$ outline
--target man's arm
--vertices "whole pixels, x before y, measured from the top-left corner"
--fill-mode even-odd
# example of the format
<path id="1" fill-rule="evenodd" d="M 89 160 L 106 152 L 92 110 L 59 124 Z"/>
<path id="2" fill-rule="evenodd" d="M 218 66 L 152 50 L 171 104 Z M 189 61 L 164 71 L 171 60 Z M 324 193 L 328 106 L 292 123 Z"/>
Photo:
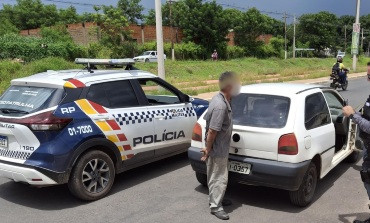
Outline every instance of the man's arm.
<path id="1" fill-rule="evenodd" d="M 355 113 L 354 115 L 353 113 L 353 121 L 359 126 L 361 130 L 369 134 L 370 134 L 370 121 L 367 120 L 362 117 L 361 116 L 359 113 Z"/>
<path id="2" fill-rule="evenodd" d="M 367 120 L 362 117 L 360 113 L 356 112 L 355 111 L 351 106 L 346 106 L 342 109 L 343 111 L 344 116 L 348 117 L 352 116 L 352 120 L 359 126 L 361 130 L 369 134 L 370 134 L 370 121 Z"/>
<path id="3" fill-rule="evenodd" d="M 209 127 L 206 140 L 206 148 L 202 149 L 203 155 L 201 159 L 203 161 L 204 161 L 208 158 L 209 154 L 213 147 L 213 144 L 217 135 L 218 132 L 221 131 L 225 113 L 226 112 L 226 108 L 217 108 L 212 111 L 211 117 L 209 121 Z"/>
<path id="4" fill-rule="evenodd" d="M 209 128 L 206 140 L 206 148 L 202 149 L 203 155 L 201 159 L 203 161 L 205 161 L 208 157 L 211 150 L 212 150 L 213 144 L 218 132 L 216 130 L 210 129 Z"/>

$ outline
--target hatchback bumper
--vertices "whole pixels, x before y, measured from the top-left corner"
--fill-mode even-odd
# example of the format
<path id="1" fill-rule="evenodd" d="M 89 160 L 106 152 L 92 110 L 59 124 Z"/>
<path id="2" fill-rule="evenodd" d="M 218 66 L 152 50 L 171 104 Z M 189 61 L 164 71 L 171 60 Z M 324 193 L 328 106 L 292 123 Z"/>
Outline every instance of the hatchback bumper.
<path id="1" fill-rule="evenodd" d="M 264 186 L 292 191 L 298 190 L 302 182 L 304 176 L 306 172 L 311 161 L 306 161 L 299 163 L 288 163 L 254 158 L 234 155 L 229 155 L 229 160 L 238 162 L 251 164 L 251 170 L 250 174 L 246 175 L 233 172 L 229 172 L 229 181 L 236 181 L 245 184 L 259 186 Z M 190 160 L 191 165 L 194 171 L 206 174 L 206 167 L 205 163 L 200 160 L 202 155 L 199 148 L 194 147 L 190 147 L 188 151 L 188 156 Z"/>
<path id="2" fill-rule="evenodd" d="M 8 163 L 2 162 L 0 162 L 0 177 L 2 177 L 10 179 L 15 181 L 16 182 L 21 182 L 26 183 L 32 185 L 41 186 L 54 185 L 58 183 L 49 177 L 37 170 L 32 168 L 23 166 L 19 166 L 18 164 L 13 165 Z"/>

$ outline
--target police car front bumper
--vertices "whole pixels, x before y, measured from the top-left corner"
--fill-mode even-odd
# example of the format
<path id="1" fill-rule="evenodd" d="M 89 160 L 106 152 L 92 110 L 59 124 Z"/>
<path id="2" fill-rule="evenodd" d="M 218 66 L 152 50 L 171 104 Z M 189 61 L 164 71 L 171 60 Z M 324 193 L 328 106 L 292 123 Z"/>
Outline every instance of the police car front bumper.
<path id="1" fill-rule="evenodd" d="M 13 165 L 8 163 L 2 162 L 0 162 L 0 177 L 2 177 L 10 179 L 16 182 L 21 182 L 26 183 L 31 185 L 40 186 L 54 185 L 58 183 L 56 182 L 44 174 L 37 170 L 29 167 L 22 166 L 16 165 L 18 164 Z"/>
<path id="2" fill-rule="evenodd" d="M 306 161 L 299 163 L 288 163 L 271 160 L 267 160 L 255 158 L 233 155 L 229 154 L 229 160 L 238 162 L 242 163 L 246 163 L 251 165 L 251 169 L 250 174 L 242 174 L 233 172 L 229 172 L 229 180 L 234 181 L 245 184 L 259 186 L 263 186 L 287 190 L 294 191 L 298 190 L 302 182 L 304 176 L 308 168 L 310 161 Z M 206 167 L 205 163 L 200 160 L 202 155 L 199 148 L 194 147 L 190 147 L 188 151 L 188 156 L 190 160 L 191 165 L 194 171 L 206 174 Z"/>

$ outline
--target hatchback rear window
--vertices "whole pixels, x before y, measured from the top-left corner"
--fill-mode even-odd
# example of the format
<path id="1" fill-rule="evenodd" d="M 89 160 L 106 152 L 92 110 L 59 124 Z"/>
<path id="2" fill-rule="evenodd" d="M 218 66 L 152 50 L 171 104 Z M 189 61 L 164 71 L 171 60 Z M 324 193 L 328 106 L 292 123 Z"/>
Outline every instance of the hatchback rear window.
<path id="1" fill-rule="evenodd" d="M 269 95 L 245 94 L 241 94 L 232 99 L 233 119 L 234 124 L 239 125 L 256 127 L 271 128 L 283 128 L 286 124 L 288 116 L 290 105 L 290 99 L 286 97 L 277 96 Z"/>
<path id="2" fill-rule="evenodd" d="M 26 114 L 34 112 L 57 105 L 61 100 L 64 93 L 64 89 L 48 88 L 41 87 L 19 86 L 11 86 L 0 98 L 0 110 L 1 114 L 5 115 L 10 114 Z"/>

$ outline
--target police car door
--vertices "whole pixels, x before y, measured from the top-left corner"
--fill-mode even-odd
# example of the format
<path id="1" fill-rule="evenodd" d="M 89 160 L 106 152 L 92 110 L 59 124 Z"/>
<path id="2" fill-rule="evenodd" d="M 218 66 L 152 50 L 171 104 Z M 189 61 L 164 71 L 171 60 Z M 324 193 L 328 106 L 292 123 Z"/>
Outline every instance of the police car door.
<path id="1" fill-rule="evenodd" d="M 137 79 L 140 85 L 148 102 L 148 111 L 153 118 L 155 134 L 153 137 L 149 137 L 143 140 L 144 143 L 154 143 L 156 148 L 155 156 L 159 156 L 165 154 L 172 153 L 186 148 L 188 143 L 190 143 L 192 130 L 196 120 L 196 115 L 191 103 L 185 103 L 181 98 L 181 93 L 164 81 L 158 78 L 150 78 L 148 79 Z"/>
<path id="2" fill-rule="evenodd" d="M 135 144 L 135 138 L 140 138 L 144 135 L 150 135 L 154 134 L 154 129 L 153 122 L 145 118 L 147 113 L 146 105 L 143 105 L 137 97 L 130 80 L 120 80 L 115 81 L 93 84 L 89 87 L 86 97 L 87 101 L 103 106 L 105 112 L 101 112 L 91 115 L 91 118 L 109 140 L 115 143 L 120 152 L 125 163 L 138 162 L 154 157 L 154 151 L 151 147 L 151 145 L 141 143 L 139 144 Z"/>

